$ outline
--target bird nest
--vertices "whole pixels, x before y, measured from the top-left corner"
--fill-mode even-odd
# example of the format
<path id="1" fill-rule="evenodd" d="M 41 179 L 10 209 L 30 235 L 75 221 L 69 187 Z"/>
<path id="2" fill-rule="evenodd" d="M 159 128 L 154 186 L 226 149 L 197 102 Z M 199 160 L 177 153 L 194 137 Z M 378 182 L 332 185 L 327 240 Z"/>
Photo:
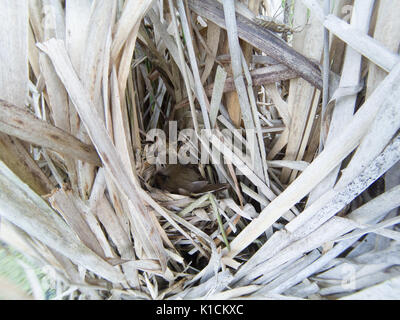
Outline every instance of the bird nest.
<path id="1" fill-rule="evenodd" d="M 1 56 L 0 101 L 0 246 L 24 254 L 54 290 L 45 293 L 34 272 L 23 263 L 31 287 L 27 294 L 5 289 L 10 296 L 58 299 L 332 299 L 399 298 L 399 173 L 400 145 L 399 132 L 400 69 L 397 54 L 400 5 L 398 1 L 351 1 L 339 0 L 324 11 L 316 1 L 249 1 L 249 6 L 234 0 L 86 1 L 28 1 L 0 1 L 0 12 L 8 12 L 6 19 L 0 19 Z"/>

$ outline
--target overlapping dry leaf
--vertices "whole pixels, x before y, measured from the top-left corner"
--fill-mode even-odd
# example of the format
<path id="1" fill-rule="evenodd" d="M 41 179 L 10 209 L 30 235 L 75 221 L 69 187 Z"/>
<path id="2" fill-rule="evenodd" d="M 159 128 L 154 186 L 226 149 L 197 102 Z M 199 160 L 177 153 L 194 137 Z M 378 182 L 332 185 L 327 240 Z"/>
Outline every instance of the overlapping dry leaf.
<path id="1" fill-rule="evenodd" d="M 400 68 L 398 52 L 399 7 L 396 1 L 335 0 L 329 14 L 322 9 L 323 1 L 222 0 L 94 1 L 3 0 L 0 4 L 0 189 L 1 241 L 36 259 L 54 279 L 58 299 L 358 299 L 399 297 L 399 207 L 400 111 Z M 160 159 L 170 160 L 189 152 L 196 158 L 200 149 L 209 163 L 165 168 Z M 164 130 L 166 150 L 159 152 L 160 141 L 148 139 L 152 129 Z M 44 298 L 34 274 L 25 267 L 36 299 Z M 198 144 L 184 141 L 185 129 L 194 129 Z M 324 27 L 331 33 L 331 41 L 323 41 Z M 258 24 L 257 15 L 271 22 Z M 323 80 L 323 75 L 330 75 L 329 86 Z M 286 25 L 279 34 L 275 25 Z M 323 52 L 330 52 L 323 65 Z M 175 138 L 171 126 L 178 129 Z M 204 134 L 201 129 L 214 129 Z"/>

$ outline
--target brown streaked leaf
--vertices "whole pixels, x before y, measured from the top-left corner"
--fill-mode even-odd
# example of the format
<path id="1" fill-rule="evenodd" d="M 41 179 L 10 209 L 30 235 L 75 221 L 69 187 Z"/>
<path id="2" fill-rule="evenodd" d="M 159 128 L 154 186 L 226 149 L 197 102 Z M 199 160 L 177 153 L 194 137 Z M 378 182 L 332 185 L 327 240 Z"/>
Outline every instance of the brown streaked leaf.
<path id="1" fill-rule="evenodd" d="M 18 107 L 3 100 L 0 100 L 0 131 L 37 145 L 54 150 L 64 155 L 70 156 L 87 161 L 96 165 L 100 166 L 101 164 L 100 160 L 95 150 L 92 146 L 83 143 L 66 132 L 44 121 L 37 118 L 32 114 Z"/>

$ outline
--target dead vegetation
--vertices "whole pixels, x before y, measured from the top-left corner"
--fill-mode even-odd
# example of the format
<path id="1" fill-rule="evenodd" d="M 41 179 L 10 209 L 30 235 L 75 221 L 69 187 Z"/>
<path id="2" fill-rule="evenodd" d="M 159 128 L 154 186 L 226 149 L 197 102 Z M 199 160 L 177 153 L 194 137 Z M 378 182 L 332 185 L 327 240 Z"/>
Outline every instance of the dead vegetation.
<path id="1" fill-rule="evenodd" d="M 398 299 L 400 295 L 400 242 L 399 230 L 400 180 L 398 162 L 400 158 L 400 67 L 399 60 L 400 2 L 385 0 L 320 0 L 272 1 L 158 0 L 3 0 L 0 4 L 0 238 L 4 246 L 10 246 L 28 256 L 47 272 L 56 291 L 54 299 Z M 165 133 L 163 154 L 159 139 L 148 139 L 156 128 Z M 33 275 L 29 276 L 35 298 L 44 298 Z M 180 157 L 194 159 L 195 164 L 164 165 Z M 199 149 L 208 161 L 199 163 Z M 232 136 L 242 144 L 238 147 L 232 143 Z"/>

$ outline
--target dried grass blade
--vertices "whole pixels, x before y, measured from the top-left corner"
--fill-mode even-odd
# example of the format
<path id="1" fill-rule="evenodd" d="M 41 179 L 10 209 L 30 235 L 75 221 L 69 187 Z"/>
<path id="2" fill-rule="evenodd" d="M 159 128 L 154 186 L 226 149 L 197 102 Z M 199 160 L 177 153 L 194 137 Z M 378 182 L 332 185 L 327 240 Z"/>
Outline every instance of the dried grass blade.
<path id="1" fill-rule="evenodd" d="M 382 44 L 388 49 L 395 53 L 396 53 L 400 43 L 399 37 L 397 36 L 400 29 L 400 19 L 396 18 L 398 12 L 400 12 L 400 2 L 390 1 L 382 1 L 376 6 L 379 6 L 376 24 L 374 32 L 374 38 Z M 368 79 L 366 87 L 366 97 L 369 97 L 370 95 L 383 79 L 386 77 L 387 73 L 376 65 L 374 64 L 369 64 Z"/>
<path id="2" fill-rule="evenodd" d="M 213 135 L 209 137 L 212 144 L 217 150 L 223 154 L 225 158 L 237 167 L 237 169 L 241 171 L 253 184 L 257 186 L 266 197 L 271 200 L 276 197 L 272 191 L 253 171 L 235 154 L 227 147 L 223 143 L 217 136 Z"/>
<path id="3" fill-rule="evenodd" d="M 203 118 L 204 125 L 206 129 L 210 129 L 210 124 L 208 112 L 209 112 L 209 103 L 203 87 L 201 81 L 196 58 L 192 40 L 191 36 L 184 6 L 182 0 L 177 0 L 178 9 L 182 25 L 186 43 L 188 50 L 190 61 L 195 82 L 195 89 L 196 95 L 200 105 Z"/>
<path id="4" fill-rule="evenodd" d="M 0 98 L 8 101 L 20 107 L 24 106 L 26 102 L 28 91 L 28 30 L 29 26 L 28 1 L 4 1 L 0 3 L 0 26 L 1 54 L 2 58 L 0 62 Z M 46 194 L 51 190 L 52 184 L 42 171 L 23 145 L 19 140 L 2 133 L 0 133 L 0 157 L 10 168 L 39 194 Z M 33 3 L 31 7 L 36 7 Z M 6 121 L 6 117 L 2 120 Z M 38 30 L 41 30 L 38 25 Z"/>
<path id="5" fill-rule="evenodd" d="M 217 69 L 214 82 L 212 96 L 210 106 L 210 122 L 211 128 L 215 127 L 216 120 L 218 113 L 223 93 L 225 82 L 227 75 L 225 71 L 222 67 L 218 66 Z"/>
<path id="6" fill-rule="evenodd" d="M 236 87 L 243 120 L 247 135 L 247 140 L 252 147 L 251 158 L 253 162 L 255 174 L 264 182 L 268 181 L 264 175 L 259 145 L 256 139 L 256 133 L 252 130 L 256 129 L 247 91 L 245 85 L 243 77 L 242 58 L 242 52 L 239 43 L 238 33 L 235 14 L 234 2 L 230 0 L 225 0 L 223 5 L 228 38 L 234 82 Z"/>
<path id="7" fill-rule="evenodd" d="M 66 132 L 44 121 L 37 118 L 32 114 L 22 109 L 3 100 L 0 100 L 0 131 L 37 145 L 54 150 L 64 155 L 70 156 L 87 161 L 96 165 L 102 165 L 95 150 L 92 146 L 83 143 L 79 140 Z"/>
<path id="8" fill-rule="evenodd" d="M 238 14 L 236 18 L 238 27 L 239 37 L 249 43 L 254 47 L 257 48 L 266 53 L 278 61 L 285 64 L 297 72 L 301 76 L 319 89 L 322 89 L 322 78 L 317 66 L 313 63 L 281 41 L 270 32 L 264 28 L 260 27 L 254 22 Z M 225 23 L 230 20 L 224 21 L 224 16 L 223 9 L 220 4 L 211 0 L 198 1 L 190 0 L 188 2 L 190 9 L 191 9 L 198 14 L 208 19 L 225 29 L 229 29 Z"/>
<path id="9" fill-rule="evenodd" d="M 74 230 L 81 241 L 98 255 L 103 258 L 105 257 L 104 252 L 101 247 L 98 241 L 86 222 L 84 218 L 84 213 L 80 209 L 75 202 L 79 200 L 74 198 L 74 196 L 71 191 L 60 189 L 52 193 L 52 195 L 49 197 L 49 201 L 53 209 L 61 214 L 72 230 Z"/>
<path id="10" fill-rule="evenodd" d="M 337 98 L 329 126 L 329 132 L 323 144 L 327 144 L 338 135 L 353 116 L 356 104 L 357 94 L 353 94 Z M 338 90 L 343 87 L 355 87 L 359 85 L 361 73 L 361 55 L 350 47 L 347 47 L 345 55 L 343 69 Z M 370 0 L 371 1 L 355 1 L 353 12 L 352 25 L 367 34 L 369 27 L 369 22 L 372 12 L 374 1 Z M 337 176 L 339 168 L 338 167 L 325 179 L 321 183 L 310 195 L 308 202 L 310 203 L 316 199 L 328 189 L 334 186 Z"/>
<path id="11" fill-rule="evenodd" d="M 252 111 L 253 120 L 255 128 L 257 134 L 259 150 L 261 155 L 261 164 L 263 171 L 263 179 L 269 187 L 270 184 L 268 173 L 268 166 L 266 160 L 266 154 L 265 145 L 261 128 L 260 120 L 255 98 L 255 94 L 253 88 L 252 78 L 244 56 L 242 52 L 242 64 L 246 80 L 247 80 L 247 88 L 250 105 L 251 113 Z"/>
<path id="12" fill-rule="evenodd" d="M 178 67 L 179 67 L 183 77 L 188 98 L 190 107 L 193 124 L 197 135 L 199 135 L 199 128 L 196 111 L 192 94 L 191 89 L 191 84 L 188 69 L 185 60 L 179 33 L 176 19 L 175 10 L 172 0 L 168 0 L 170 13 L 172 18 L 172 23 L 178 54 L 179 59 L 177 63 Z"/>
<path id="13" fill-rule="evenodd" d="M 104 119 L 104 111 L 101 93 L 104 67 L 108 73 L 109 65 L 104 63 L 110 54 L 110 49 L 106 44 L 109 30 L 112 28 L 115 17 L 115 9 L 116 5 L 115 1 L 100 0 L 100 1 L 93 2 L 88 23 L 88 27 L 80 63 L 79 75 L 82 83 L 89 95 L 91 100 L 96 108 L 98 114 Z"/>
<path id="14" fill-rule="evenodd" d="M 245 286 L 228 290 L 223 291 L 219 293 L 214 294 L 210 296 L 206 297 L 206 300 L 221 300 L 240 299 L 241 296 L 246 296 L 256 291 L 261 287 L 257 285 L 248 285 L 250 286 Z"/>
<path id="15" fill-rule="evenodd" d="M 88 0 L 68 0 L 65 5 L 65 23 L 66 31 L 65 36 L 66 46 L 72 62 L 78 73 L 81 70 L 80 67 L 84 52 L 87 35 L 92 1 Z M 41 39 L 36 39 L 40 42 L 44 41 Z"/>
<path id="16" fill-rule="evenodd" d="M 17 1 L 7 0 L 0 3 L 0 28 L 1 50 L 0 75 L 0 98 L 11 102 L 20 106 L 24 106 L 26 97 L 28 93 L 28 13 L 28 1 Z"/>
<path id="17" fill-rule="evenodd" d="M 191 203 L 190 205 L 183 209 L 178 213 L 179 216 L 184 217 L 195 209 L 202 206 L 208 199 L 209 201 L 209 195 L 207 194 L 205 194 Z"/>
<path id="18" fill-rule="evenodd" d="M 386 48 L 379 42 L 358 29 L 348 24 L 330 13 L 324 20 L 324 26 L 354 49 L 374 63 L 387 71 L 391 71 L 400 60 L 399 56 Z"/>
<path id="19" fill-rule="evenodd" d="M 115 183 L 129 200 L 134 209 L 132 212 L 143 229 L 141 234 L 147 239 L 143 243 L 149 257 L 155 256 L 160 260 L 163 270 L 166 266 L 166 258 L 160 235 L 157 231 L 157 227 L 153 225 L 154 221 L 147 219 L 147 210 L 141 201 L 137 187 L 126 172 L 124 165 L 107 132 L 103 121 L 97 113 L 87 93 L 83 87 L 74 71 L 62 42 L 52 39 L 45 43 L 39 45 L 40 49 L 47 53 L 52 61 L 59 76 L 67 90 L 99 154 L 106 168 L 112 176 Z"/>
<path id="20" fill-rule="evenodd" d="M 253 86 L 257 86 L 264 85 L 273 84 L 277 82 L 297 78 L 297 74 L 286 66 L 282 64 L 276 64 L 271 66 L 261 68 L 250 71 L 252 79 Z M 227 77 L 223 90 L 224 93 L 230 93 L 236 90 L 233 77 Z M 207 96 L 212 97 L 214 84 L 209 84 L 205 89 Z M 188 99 L 184 99 L 176 105 L 176 108 L 180 108 L 189 104 Z"/>
<path id="21" fill-rule="evenodd" d="M 210 21 L 208 22 L 207 33 L 207 45 L 210 50 L 206 57 L 204 70 L 201 76 L 201 83 L 204 84 L 207 79 L 210 75 L 215 62 L 216 56 L 218 49 L 220 37 L 220 31 L 221 31 L 220 27 Z"/>
<path id="22" fill-rule="evenodd" d="M 227 249 L 230 250 L 230 246 L 225 231 L 221 217 L 213 195 L 210 192 L 209 197 L 210 201 L 212 205 L 213 210 L 217 220 L 221 234 Z"/>
<path id="23" fill-rule="evenodd" d="M 297 229 L 301 228 L 305 234 L 328 219 L 344 207 L 389 169 L 399 160 L 400 154 L 399 143 L 400 145 L 400 136 L 398 135 L 385 149 L 385 150 L 368 165 L 359 176 L 353 177 L 353 180 L 347 180 L 347 185 L 343 184 L 337 185 L 312 204 L 297 217 L 286 226 L 286 229 L 292 232 Z"/>
<path id="24" fill-rule="evenodd" d="M 358 145 L 361 139 L 368 129 L 380 107 L 384 105 L 396 105 L 400 98 L 400 65 L 400 63 L 388 76 L 381 84 L 374 93 L 364 104 L 355 115 L 352 120 L 332 144 L 327 146 L 324 150 L 293 183 L 263 210 L 258 218 L 253 220 L 231 243 L 232 249 L 227 257 L 232 258 L 251 243 L 255 239 L 265 230 L 273 224 L 279 217 L 313 189 L 324 177 Z"/>
<path id="25" fill-rule="evenodd" d="M 58 214 L 52 210 L 43 199 L 34 192 L 7 168 L 2 161 L 0 164 L 0 182 L 2 193 L 0 193 L 0 205 L 1 215 L 14 224 L 49 247 L 58 251 L 76 263 L 113 282 L 119 282 L 123 280 L 123 276 L 115 269 L 94 253 L 81 242 Z"/>
<path id="26" fill-rule="evenodd" d="M 117 61 L 121 50 L 126 41 L 129 37 L 129 35 L 134 27 L 143 17 L 153 1 L 151 0 L 129 0 L 125 2 L 123 10 L 120 18 L 117 23 L 115 27 L 115 33 L 113 42 L 111 50 L 111 56 L 113 61 Z"/>
<path id="27" fill-rule="evenodd" d="M 271 98 L 275 105 L 283 121 L 287 128 L 289 128 L 290 127 L 291 117 L 289 110 L 288 104 L 283 100 L 279 93 L 277 89 L 276 84 L 269 84 L 265 86 L 265 88 L 268 94 Z"/>
<path id="28" fill-rule="evenodd" d="M 310 111 L 312 109 L 314 97 L 319 97 L 316 89 L 308 83 L 302 79 L 294 79 L 290 83 L 288 102 L 291 118 L 288 140 L 284 160 L 301 160 L 302 156 L 299 152 L 302 141 L 308 139 L 304 134 L 307 126 L 307 122 L 313 122 L 315 118 L 311 118 L 312 114 Z M 319 23 L 314 16 L 307 17 L 307 8 L 303 6 L 300 2 L 296 2 L 294 9 L 294 23 L 300 25 L 309 24 L 307 28 L 298 33 L 294 34 L 293 39 L 293 45 L 294 49 L 309 57 L 320 61 L 323 49 L 323 31 Z M 281 181 L 284 183 L 290 183 L 291 170 L 284 168 L 281 175 Z"/>

